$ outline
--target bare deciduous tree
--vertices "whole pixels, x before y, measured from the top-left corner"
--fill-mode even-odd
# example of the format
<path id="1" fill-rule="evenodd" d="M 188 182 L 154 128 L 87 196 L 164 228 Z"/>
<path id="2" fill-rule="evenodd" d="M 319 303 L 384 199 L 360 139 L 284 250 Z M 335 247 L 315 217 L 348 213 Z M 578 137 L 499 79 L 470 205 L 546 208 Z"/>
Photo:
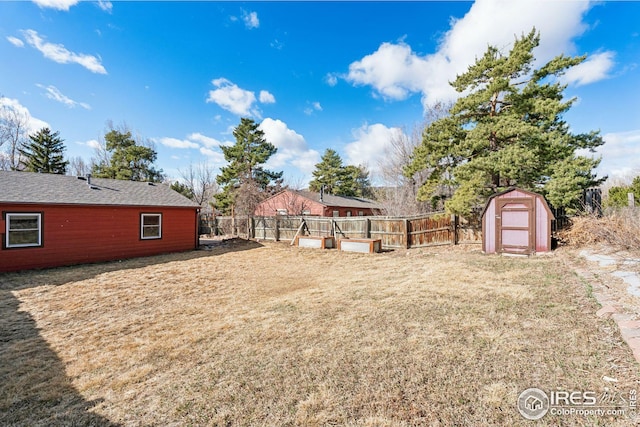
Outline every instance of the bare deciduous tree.
<path id="1" fill-rule="evenodd" d="M 28 134 L 29 116 L 15 108 L 10 104 L 6 103 L 0 103 L 0 148 L 2 151 L 0 154 L 0 169 L 7 170 L 15 170 L 19 169 L 22 158 L 19 150 L 27 140 Z"/>
<path id="2" fill-rule="evenodd" d="M 186 170 L 178 170 L 182 180 L 182 184 L 187 187 L 192 195 L 192 200 L 200 205 L 204 208 L 211 208 L 211 204 L 213 197 L 218 191 L 218 186 L 216 180 L 216 176 L 213 168 L 209 166 L 207 162 L 203 162 L 195 165 L 191 163 Z"/>
<path id="3" fill-rule="evenodd" d="M 84 159 L 79 156 L 69 158 L 69 164 L 67 170 L 67 174 L 75 176 L 85 176 L 91 172 L 92 166 L 91 164 L 86 163 Z"/>
<path id="4" fill-rule="evenodd" d="M 384 160 L 380 162 L 379 167 L 380 174 L 385 186 L 378 191 L 377 198 L 384 207 L 387 215 L 396 216 L 414 215 L 431 211 L 440 207 L 423 202 L 418 202 L 416 198 L 418 189 L 424 182 L 428 176 L 429 171 L 422 171 L 409 177 L 405 176 L 405 166 L 409 164 L 414 150 L 422 141 L 422 130 L 432 122 L 448 115 L 452 104 L 439 102 L 426 109 L 425 122 L 422 126 L 416 126 L 410 136 L 400 131 L 393 137 L 385 152 Z"/>

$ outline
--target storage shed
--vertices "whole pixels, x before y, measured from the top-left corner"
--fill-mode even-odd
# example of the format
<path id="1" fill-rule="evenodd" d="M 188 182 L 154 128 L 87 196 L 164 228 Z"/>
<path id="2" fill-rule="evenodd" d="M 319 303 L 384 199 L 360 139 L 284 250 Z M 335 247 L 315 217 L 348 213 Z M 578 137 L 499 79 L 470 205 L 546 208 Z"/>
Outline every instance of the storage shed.
<path id="1" fill-rule="evenodd" d="M 551 222 L 554 217 L 546 201 L 542 195 L 517 188 L 511 188 L 505 191 L 491 195 L 482 213 L 483 252 L 487 253 L 530 254 L 551 251 Z"/>
<path id="2" fill-rule="evenodd" d="M 198 248 L 198 216 L 199 206 L 164 184 L 22 172 L 0 171 L 0 272 L 114 260 L 173 252 L 192 250 Z"/>

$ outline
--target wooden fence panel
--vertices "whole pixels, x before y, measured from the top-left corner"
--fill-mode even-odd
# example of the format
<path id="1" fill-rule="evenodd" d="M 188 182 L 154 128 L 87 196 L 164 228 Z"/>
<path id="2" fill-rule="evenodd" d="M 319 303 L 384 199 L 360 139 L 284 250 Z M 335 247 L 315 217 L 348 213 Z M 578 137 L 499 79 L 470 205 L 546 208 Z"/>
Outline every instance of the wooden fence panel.
<path id="1" fill-rule="evenodd" d="M 313 236 L 330 236 L 332 233 L 332 227 L 331 218 L 323 217 L 308 217 L 303 219 L 305 219 L 307 226 L 309 230 L 309 234 Z M 303 217 L 297 217 L 299 224 Z"/>
<path id="2" fill-rule="evenodd" d="M 278 240 L 276 225 L 278 217 L 255 217 L 253 220 L 253 230 L 252 234 L 254 238 L 262 240 Z"/>
<path id="3" fill-rule="evenodd" d="M 297 233 L 303 219 L 307 226 L 306 234 L 313 236 L 331 236 L 351 238 L 381 239 L 383 248 L 405 248 L 464 243 L 480 243 L 482 239 L 480 217 L 468 219 L 438 213 L 405 218 L 395 217 L 306 217 L 290 216 L 256 217 L 251 218 L 215 216 L 211 214 L 202 214 L 200 218 L 200 233 L 215 235 L 246 235 L 260 240 L 291 241 Z"/>
<path id="4" fill-rule="evenodd" d="M 249 218 L 246 216 L 239 216 L 234 218 L 225 216 L 216 216 L 212 214 L 201 214 L 199 222 L 199 234 L 205 234 L 214 236 L 233 235 L 247 235 L 249 229 L 248 224 Z"/>
<path id="5" fill-rule="evenodd" d="M 482 244 L 482 224 L 480 215 L 476 215 L 468 218 L 459 217 L 457 231 L 457 243 L 468 244 Z"/>
<path id="6" fill-rule="evenodd" d="M 368 238 L 368 220 L 364 217 L 356 217 L 352 218 L 332 218 L 335 225 L 335 234 L 337 238 Z"/>
<path id="7" fill-rule="evenodd" d="M 455 223 L 450 215 L 440 214 L 425 216 L 408 220 L 409 224 L 409 247 L 422 247 L 447 244 L 456 244 L 456 236 Z"/>
<path id="8" fill-rule="evenodd" d="M 407 248 L 406 231 L 406 220 L 404 219 L 382 218 L 370 217 L 370 238 L 375 239 L 381 239 L 383 248 Z"/>

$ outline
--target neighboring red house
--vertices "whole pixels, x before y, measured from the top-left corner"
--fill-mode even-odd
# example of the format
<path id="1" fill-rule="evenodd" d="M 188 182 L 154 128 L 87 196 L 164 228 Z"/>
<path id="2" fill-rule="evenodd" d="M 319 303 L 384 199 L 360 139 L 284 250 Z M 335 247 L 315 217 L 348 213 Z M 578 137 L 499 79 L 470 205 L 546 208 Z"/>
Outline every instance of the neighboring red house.
<path id="1" fill-rule="evenodd" d="M 256 208 L 255 215 L 260 216 L 293 215 L 302 215 L 332 217 L 365 216 L 369 216 L 378 214 L 382 211 L 382 207 L 374 201 L 362 198 L 353 197 L 337 196 L 301 190 L 284 190 L 261 202 Z"/>
<path id="2" fill-rule="evenodd" d="M 11 271 L 114 260 L 196 249 L 198 245 L 198 205 L 163 184 L 33 173 L 0 171 L 0 236 L 2 243 L 0 250 L 0 271 Z"/>
<path id="3" fill-rule="evenodd" d="M 551 251 L 551 222 L 554 217 L 546 201 L 542 195 L 517 188 L 512 188 L 505 191 L 492 195 L 487 202 L 482 214 L 483 252 L 490 253 L 530 254 Z"/>

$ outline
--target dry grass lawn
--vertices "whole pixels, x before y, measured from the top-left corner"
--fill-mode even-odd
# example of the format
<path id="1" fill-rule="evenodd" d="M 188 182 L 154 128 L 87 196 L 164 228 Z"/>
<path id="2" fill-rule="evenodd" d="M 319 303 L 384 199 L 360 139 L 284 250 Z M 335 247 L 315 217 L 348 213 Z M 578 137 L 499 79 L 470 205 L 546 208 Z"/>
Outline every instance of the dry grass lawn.
<path id="1" fill-rule="evenodd" d="M 634 425 L 627 417 L 582 418 L 546 415 L 539 423 L 523 419 L 514 405 L 520 392 L 529 387 L 569 390 L 628 391 L 638 385 L 638 367 L 612 321 L 596 318 L 597 304 L 589 295 L 589 286 L 571 269 L 572 255 L 561 251 L 550 257 L 514 258 L 481 255 L 476 247 L 399 251 L 370 255 L 293 248 L 285 244 L 249 242 L 224 248 L 111 263 L 0 275 L 0 425 L 109 425 L 314 426 L 337 425 L 365 426 L 540 425 Z M 617 383 L 603 381 L 603 376 L 617 378 Z"/>

